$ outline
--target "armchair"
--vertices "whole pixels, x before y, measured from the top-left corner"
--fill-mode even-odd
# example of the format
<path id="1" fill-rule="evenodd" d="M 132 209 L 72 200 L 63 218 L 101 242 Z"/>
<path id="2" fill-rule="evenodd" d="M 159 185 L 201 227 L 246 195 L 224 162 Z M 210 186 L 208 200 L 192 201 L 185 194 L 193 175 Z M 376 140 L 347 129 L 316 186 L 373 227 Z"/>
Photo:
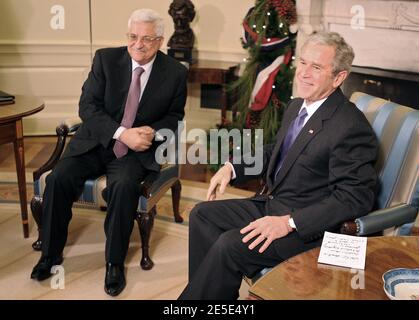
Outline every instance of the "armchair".
<path id="1" fill-rule="evenodd" d="M 351 95 L 351 100 L 365 115 L 373 127 L 379 141 L 379 154 L 375 167 L 379 175 L 379 188 L 376 203 L 376 210 L 365 216 L 352 221 L 345 222 L 340 229 L 342 233 L 360 236 L 368 235 L 381 232 L 385 235 L 409 235 L 417 217 L 419 203 L 419 111 L 379 98 L 360 92 L 356 92 Z"/>
<path id="2" fill-rule="evenodd" d="M 360 236 L 374 235 L 378 233 L 395 236 L 410 235 L 418 213 L 419 201 L 419 111 L 414 109 L 360 92 L 354 92 L 350 99 L 365 115 L 377 136 L 379 143 L 379 155 L 375 165 L 379 178 L 379 188 L 376 201 L 375 210 L 367 215 L 342 224 L 340 231 L 345 234 Z M 252 284 L 272 269 L 265 268 L 248 281 Z"/>
<path id="3" fill-rule="evenodd" d="M 181 192 L 180 173 L 180 168 L 179 164 L 171 164 L 169 165 L 164 165 L 159 173 L 151 172 L 141 183 L 142 194 L 139 199 L 136 219 L 140 234 L 142 246 L 142 256 L 140 264 L 144 270 L 150 270 L 154 264 L 149 255 L 149 241 L 156 213 L 156 204 L 171 187 L 174 220 L 179 223 L 183 222 L 183 219 L 179 213 L 179 205 Z M 57 163 L 63 152 L 66 140 L 69 134 L 73 133 L 77 130 L 81 123 L 81 119 L 76 118 L 66 120 L 56 128 L 57 138 L 57 142 L 52 155 L 46 163 L 33 173 L 34 187 L 34 196 L 31 201 L 31 211 L 38 228 L 38 238 L 32 245 L 33 249 L 37 251 L 41 250 L 42 240 L 41 236 L 42 222 L 42 197 L 45 186 L 45 181 L 46 177 Z M 85 182 L 83 193 L 74 205 L 99 209 L 105 212 L 106 208 L 106 201 L 102 193 L 106 185 L 106 178 L 104 175 L 94 179 L 90 179 Z"/>

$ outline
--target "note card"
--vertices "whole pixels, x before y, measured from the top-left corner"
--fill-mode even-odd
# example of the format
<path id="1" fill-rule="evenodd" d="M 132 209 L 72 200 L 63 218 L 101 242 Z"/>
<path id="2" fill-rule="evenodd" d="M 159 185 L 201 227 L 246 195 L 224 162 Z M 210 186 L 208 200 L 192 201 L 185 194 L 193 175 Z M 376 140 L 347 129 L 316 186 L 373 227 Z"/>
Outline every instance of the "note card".
<path id="1" fill-rule="evenodd" d="M 361 237 L 325 232 L 318 260 L 319 263 L 334 265 L 358 269 L 365 269 L 365 265 L 367 241 L 367 237 Z"/>

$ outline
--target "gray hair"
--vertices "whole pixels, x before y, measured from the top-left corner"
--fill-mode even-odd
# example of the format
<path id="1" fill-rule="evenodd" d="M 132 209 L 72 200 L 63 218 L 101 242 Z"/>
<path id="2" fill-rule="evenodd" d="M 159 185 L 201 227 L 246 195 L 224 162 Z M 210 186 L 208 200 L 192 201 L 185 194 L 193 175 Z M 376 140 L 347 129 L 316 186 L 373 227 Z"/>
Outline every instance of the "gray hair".
<path id="1" fill-rule="evenodd" d="M 341 35 L 335 32 L 318 32 L 310 35 L 302 46 L 302 50 L 309 43 L 321 44 L 331 46 L 335 49 L 335 54 L 332 67 L 332 70 L 335 75 L 344 70 L 350 72 L 352 63 L 355 55 L 353 49 L 344 39 Z"/>
<path id="2" fill-rule="evenodd" d="M 144 22 L 153 23 L 155 27 L 155 31 L 157 36 L 163 36 L 164 32 L 164 22 L 160 15 L 155 11 L 151 9 L 138 9 L 132 13 L 128 21 L 128 28 L 130 28 L 132 23 L 135 22 Z"/>

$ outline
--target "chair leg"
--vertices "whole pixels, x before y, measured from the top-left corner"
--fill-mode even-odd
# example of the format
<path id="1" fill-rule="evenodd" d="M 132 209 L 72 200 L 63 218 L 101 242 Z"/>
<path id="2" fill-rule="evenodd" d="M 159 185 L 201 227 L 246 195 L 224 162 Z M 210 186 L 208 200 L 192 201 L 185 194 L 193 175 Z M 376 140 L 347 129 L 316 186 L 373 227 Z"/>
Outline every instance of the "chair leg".
<path id="1" fill-rule="evenodd" d="M 37 225 L 38 229 L 38 238 L 34 243 L 33 241 L 32 248 L 36 251 L 40 251 L 41 249 L 42 244 L 41 237 L 41 233 L 42 219 L 41 221 L 42 213 L 42 198 L 38 196 L 34 196 L 31 201 L 31 204 L 30 204 L 32 215 Z"/>
<path id="2" fill-rule="evenodd" d="M 149 270 L 153 268 L 154 264 L 149 255 L 149 243 L 151 232 L 154 222 L 154 218 L 156 214 L 156 207 L 154 207 L 147 213 L 140 213 L 136 220 L 138 225 L 141 238 L 142 246 L 142 256 L 140 264 L 143 270 Z"/>
<path id="3" fill-rule="evenodd" d="M 171 186 L 172 198 L 172 203 L 173 207 L 174 217 L 176 223 L 182 223 L 183 221 L 183 219 L 179 212 L 179 206 L 181 195 L 181 185 L 180 180 L 178 180 Z"/>

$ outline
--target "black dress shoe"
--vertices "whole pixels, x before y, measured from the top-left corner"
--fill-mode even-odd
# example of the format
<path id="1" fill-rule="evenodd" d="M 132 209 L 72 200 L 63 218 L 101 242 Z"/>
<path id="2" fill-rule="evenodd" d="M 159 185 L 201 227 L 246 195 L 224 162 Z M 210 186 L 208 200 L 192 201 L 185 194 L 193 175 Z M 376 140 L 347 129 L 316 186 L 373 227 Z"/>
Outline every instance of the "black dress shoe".
<path id="1" fill-rule="evenodd" d="M 61 253 L 60 255 L 55 257 L 51 257 L 41 256 L 40 260 L 38 262 L 34 267 L 31 274 L 31 278 L 40 281 L 44 280 L 48 278 L 52 275 L 51 270 L 52 266 L 56 265 L 60 265 L 63 261 L 63 257 Z"/>
<path id="2" fill-rule="evenodd" d="M 117 296 L 122 292 L 125 287 L 126 283 L 124 272 L 124 264 L 117 264 L 107 263 L 106 266 L 105 282 L 104 289 L 107 294 L 111 296 Z"/>

